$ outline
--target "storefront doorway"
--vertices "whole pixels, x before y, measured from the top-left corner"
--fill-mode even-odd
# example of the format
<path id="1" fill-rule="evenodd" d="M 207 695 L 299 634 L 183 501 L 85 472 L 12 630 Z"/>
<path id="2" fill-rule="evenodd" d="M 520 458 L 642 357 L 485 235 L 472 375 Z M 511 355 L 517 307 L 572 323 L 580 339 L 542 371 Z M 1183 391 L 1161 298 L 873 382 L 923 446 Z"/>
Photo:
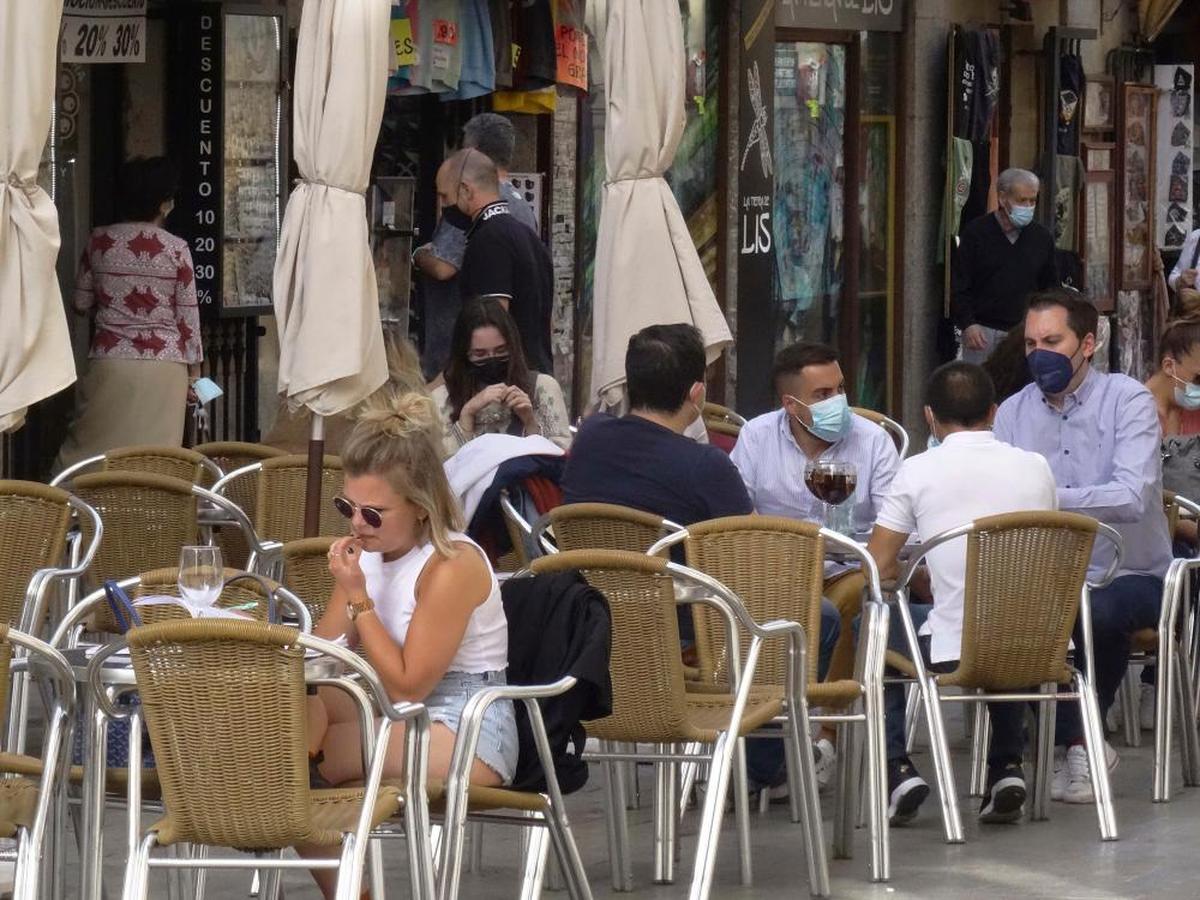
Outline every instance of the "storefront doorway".
<path id="1" fill-rule="evenodd" d="M 777 348 L 801 340 L 826 342 L 839 348 L 848 391 L 854 404 L 889 413 L 896 408 L 899 371 L 895 342 L 898 321 L 896 248 L 897 34 L 868 32 L 816 32 L 793 29 L 777 29 L 774 59 L 774 142 L 778 159 L 774 180 L 775 266 L 773 307 Z"/>

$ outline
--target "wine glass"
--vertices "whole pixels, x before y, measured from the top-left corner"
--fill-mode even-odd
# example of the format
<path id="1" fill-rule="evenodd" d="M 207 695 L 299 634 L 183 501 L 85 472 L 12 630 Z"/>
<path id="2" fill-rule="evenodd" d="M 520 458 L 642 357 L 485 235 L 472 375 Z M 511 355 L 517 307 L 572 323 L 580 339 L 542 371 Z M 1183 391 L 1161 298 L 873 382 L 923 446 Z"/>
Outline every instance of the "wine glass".
<path id="1" fill-rule="evenodd" d="M 213 606 L 220 595 L 224 578 L 223 564 L 220 549 L 214 546 L 186 546 L 181 549 L 178 577 L 177 581 L 181 596 L 192 605 L 201 606 Z"/>
<path id="2" fill-rule="evenodd" d="M 853 537 L 852 500 L 857 484 L 857 469 L 854 463 L 845 461 L 818 459 L 807 462 L 804 474 L 805 485 L 812 494 L 822 501 L 825 525 L 832 530 Z"/>

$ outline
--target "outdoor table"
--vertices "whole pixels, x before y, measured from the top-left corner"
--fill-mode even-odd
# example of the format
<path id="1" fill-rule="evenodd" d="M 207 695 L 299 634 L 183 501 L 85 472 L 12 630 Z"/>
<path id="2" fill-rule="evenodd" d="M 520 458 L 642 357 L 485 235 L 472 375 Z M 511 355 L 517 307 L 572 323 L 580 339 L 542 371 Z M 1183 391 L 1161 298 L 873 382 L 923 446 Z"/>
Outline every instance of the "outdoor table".
<path id="1" fill-rule="evenodd" d="M 90 645 L 62 651 L 81 687 L 83 720 L 87 728 L 84 745 L 82 801 L 81 899 L 86 900 L 102 900 L 103 854 L 103 823 L 107 762 L 108 717 L 88 687 L 90 657 L 100 649 Z M 130 713 L 130 780 L 132 800 L 128 809 L 128 851 L 132 852 L 140 841 L 140 746 L 135 753 L 134 744 L 141 741 L 141 714 L 135 705 Z M 136 688 L 136 678 L 129 657 L 123 653 L 106 660 L 100 672 L 100 681 L 113 696 L 131 692 Z M 305 679 L 335 677 L 339 672 L 339 663 L 327 657 L 314 657 L 305 660 Z M 135 773 L 133 763 L 137 763 L 139 771 Z M 134 788 L 135 774 L 139 780 Z"/>

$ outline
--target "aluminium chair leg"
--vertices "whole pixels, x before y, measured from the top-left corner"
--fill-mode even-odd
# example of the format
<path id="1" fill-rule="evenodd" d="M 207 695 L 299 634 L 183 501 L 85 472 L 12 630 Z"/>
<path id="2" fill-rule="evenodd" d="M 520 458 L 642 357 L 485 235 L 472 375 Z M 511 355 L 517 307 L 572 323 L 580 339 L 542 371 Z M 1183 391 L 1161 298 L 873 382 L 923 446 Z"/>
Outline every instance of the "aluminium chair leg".
<path id="1" fill-rule="evenodd" d="M 921 707 L 920 694 L 915 682 L 911 682 L 905 686 L 906 695 L 905 714 L 905 753 L 911 756 L 914 751 L 916 742 L 916 735 L 919 724 Z"/>
<path id="2" fill-rule="evenodd" d="M 741 885 L 748 887 L 753 884 L 752 862 L 750 838 L 749 786 L 746 766 L 745 747 L 745 738 L 738 738 L 734 744 L 732 763 L 732 778 L 733 782 L 735 822 L 739 846 L 739 869 Z"/>
<path id="3" fill-rule="evenodd" d="M 592 900 L 592 894 L 585 870 L 572 834 L 565 810 L 550 802 L 547 806 L 546 825 L 545 830 L 549 836 L 561 872 L 572 900 Z"/>
<path id="4" fill-rule="evenodd" d="M 1182 739 L 1186 746 L 1190 746 L 1190 763 L 1185 763 L 1184 782 L 1186 786 L 1200 785 L 1200 732 L 1197 728 L 1197 715 L 1194 703 L 1188 662 L 1184 656 L 1182 647 L 1176 647 L 1176 676 Z"/>
<path id="5" fill-rule="evenodd" d="M 654 763 L 655 780 L 653 818 L 654 842 L 654 857 L 653 879 L 655 884 L 670 884 L 674 883 L 675 850 L 678 818 L 676 814 L 677 769 L 674 762 L 659 761 Z M 666 755 L 674 749 L 673 745 L 657 744 L 654 750 L 661 755 Z"/>
<path id="6" fill-rule="evenodd" d="M 1153 802 L 1169 802 L 1171 793 L 1171 752 L 1173 740 L 1173 722 L 1177 697 L 1176 692 L 1177 680 L 1173 640 L 1164 645 L 1160 644 L 1155 693 L 1155 720 L 1153 774 Z M 1126 686 L 1131 684 L 1132 673 L 1128 673 L 1122 684 L 1122 695 L 1124 695 Z M 1184 752 L 1186 769 L 1189 750 L 1185 748 Z"/>
<path id="7" fill-rule="evenodd" d="M 857 801 L 859 780 L 858 776 L 859 768 L 855 763 L 858 757 L 859 727 L 850 723 L 839 723 L 836 728 L 839 753 L 836 764 L 834 818 L 832 841 L 833 857 L 839 859 L 848 859 L 853 857 L 853 838 L 854 826 L 853 817 L 858 807 Z"/>
<path id="8" fill-rule="evenodd" d="M 804 746 L 789 733 L 795 729 L 789 724 L 784 727 L 783 740 L 788 793 L 790 819 L 794 823 L 802 822 L 803 817 L 802 807 L 804 800 L 802 793 L 804 789 L 801 777 L 801 757 L 804 752 Z M 764 791 L 760 798 L 760 814 L 765 813 L 769 800 Z M 809 749 L 809 756 L 813 752 Z"/>
<path id="9" fill-rule="evenodd" d="M 699 778 L 701 764 L 699 760 L 695 762 L 685 762 L 680 765 L 680 790 L 678 811 L 680 820 L 684 816 L 691 801 L 694 790 Z M 683 753 L 690 755 L 699 755 L 703 749 L 703 745 L 698 742 L 689 742 L 683 745 Z"/>
<path id="10" fill-rule="evenodd" d="M 549 829 L 534 825 L 522 830 L 523 860 L 521 890 L 519 894 L 520 900 L 536 900 L 540 897 L 545 877 L 551 841 Z M 537 814 L 525 813 L 531 819 L 535 819 Z"/>
<path id="11" fill-rule="evenodd" d="M 688 893 L 689 900 L 706 900 L 710 896 L 724 809 L 730 785 L 730 777 L 737 740 L 737 736 L 729 732 L 721 732 L 714 743 L 707 790 L 697 840 L 697 847 L 692 879 Z"/>
<path id="12" fill-rule="evenodd" d="M 383 861 L 383 853 L 384 845 L 382 840 L 377 838 L 370 840 L 367 860 L 370 891 L 371 900 L 386 900 L 385 875 Z M 406 833 L 406 839 L 411 839 Z"/>
<path id="13" fill-rule="evenodd" d="M 631 892 L 633 888 L 633 875 L 629 844 L 628 826 L 625 807 L 625 792 L 623 784 L 623 769 L 617 761 L 604 762 L 606 777 L 606 801 L 605 805 L 612 885 L 615 892 Z M 613 748 L 612 742 L 600 742 L 604 751 L 611 752 Z"/>
<path id="14" fill-rule="evenodd" d="M 1104 741 L 1104 734 L 1097 701 L 1094 692 L 1082 674 L 1077 673 L 1075 677 L 1076 690 L 1080 695 L 1080 711 L 1091 772 L 1101 839 L 1105 841 L 1118 840 L 1115 812 L 1113 805 Z"/>
<path id="15" fill-rule="evenodd" d="M 932 753 L 941 802 L 945 839 L 947 843 L 963 843 L 964 839 L 953 772 L 945 730 L 937 684 L 933 676 L 928 676 L 923 693 L 923 698 L 928 725 Z"/>
<path id="16" fill-rule="evenodd" d="M 482 871 L 483 865 L 483 838 L 484 827 L 482 822 L 473 822 L 469 821 L 467 825 L 467 837 L 469 850 L 466 865 L 468 873 L 478 873 Z"/>
<path id="17" fill-rule="evenodd" d="M 1039 821 L 1046 820 L 1053 766 L 1053 757 L 1055 718 L 1052 714 L 1057 705 L 1049 701 L 1037 703 L 1036 717 L 1037 721 L 1035 743 L 1034 789 L 1030 821 Z M 1057 693 L 1057 685 L 1050 683 L 1040 686 L 1041 693 L 1051 697 Z"/>
<path id="18" fill-rule="evenodd" d="M 1117 700 L 1120 704 L 1122 714 L 1124 735 L 1126 745 L 1130 747 L 1141 747 L 1141 736 L 1139 706 L 1136 694 L 1136 675 L 1132 668 L 1128 668 L 1119 686 Z"/>
<path id="19" fill-rule="evenodd" d="M 828 864 L 824 842 L 818 784 L 816 779 L 815 764 L 811 751 L 811 734 L 803 710 L 794 710 L 790 712 L 790 721 L 785 727 L 785 750 L 789 766 L 789 782 L 796 781 L 790 787 L 794 803 L 798 791 L 800 800 L 811 897 L 828 897 L 830 892 Z"/>
<path id="20" fill-rule="evenodd" d="M 987 766 L 986 762 L 991 733 L 990 717 L 985 703 L 973 703 L 974 723 L 972 741 L 971 768 L 969 788 L 969 797 L 982 798 L 986 792 Z"/>

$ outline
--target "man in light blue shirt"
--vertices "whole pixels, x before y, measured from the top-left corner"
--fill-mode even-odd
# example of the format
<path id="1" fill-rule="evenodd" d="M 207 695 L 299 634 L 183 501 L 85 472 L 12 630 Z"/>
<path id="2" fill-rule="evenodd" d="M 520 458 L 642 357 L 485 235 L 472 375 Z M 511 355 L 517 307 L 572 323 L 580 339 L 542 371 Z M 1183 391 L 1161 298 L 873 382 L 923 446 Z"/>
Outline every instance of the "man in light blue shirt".
<path id="1" fill-rule="evenodd" d="M 899 456 L 891 438 L 879 426 L 849 411 L 844 381 L 836 350 L 820 343 L 798 343 L 780 350 L 773 365 L 772 382 L 782 408 L 752 419 L 741 430 L 732 455 L 757 513 L 823 523 L 823 503 L 805 487 L 804 473 L 807 462 L 818 458 L 854 462 L 858 474 L 853 497 L 849 500 L 855 532 L 869 531 L 899 465 Z M 853 677 L 855 646 L 853 623 L 861 611 L 861 596 L 866 581 L 859 568 L 826 562 L 819 667 L 819 676 L 830 681 Z M 783 778 L 782 741 L 755 740 L 748 743 L 747 760 L 752 779 L 765 780 L 759 773 L 773 769 Z M 818 779 L 824 783 L 832 772 L 835 755 L 830 730 L 818 739 Z"/>
<path id="2" fill-rule="evenodd" d="M 1102 715 L 1110 708 L 1127 667 L 1132 633 L 1158 624 L 1164 575 L 1173 556 L 1162 500 L 1160 443 L 1161 432 L 1154 399 L 1144 385 L 1122 374 L 1102 374 L 1089 364 L 1096 347 L 1097 311 L 1087 300 L 1059 288 L 1031 296 L 1025 323 L 1027 363 L 1035 381 L 1001 405 L 994 424 L 996 439 L 1045 456 L 1055 477 L 1059 509 L 1090 515 L 1120 532 L 1124 545 L 1123 561 L 1112 584 L 1091 594 L 1096 690 Z M 1094 800 L 1077 710 L 1073 704 L 1058 705 L 1057 743 L 1068 748 L 1057 755 L 1052 799 L 1088 804 Z M 1091 562 L 1091 575 L 1102 573 L 1113 559 L 1111 545 L 1099 538 Z M 1116 752 L 1108 748 L 1109 767 L 1116 765 Z M 1075 645 L 1082 643 L 1076 628 Z"/>

